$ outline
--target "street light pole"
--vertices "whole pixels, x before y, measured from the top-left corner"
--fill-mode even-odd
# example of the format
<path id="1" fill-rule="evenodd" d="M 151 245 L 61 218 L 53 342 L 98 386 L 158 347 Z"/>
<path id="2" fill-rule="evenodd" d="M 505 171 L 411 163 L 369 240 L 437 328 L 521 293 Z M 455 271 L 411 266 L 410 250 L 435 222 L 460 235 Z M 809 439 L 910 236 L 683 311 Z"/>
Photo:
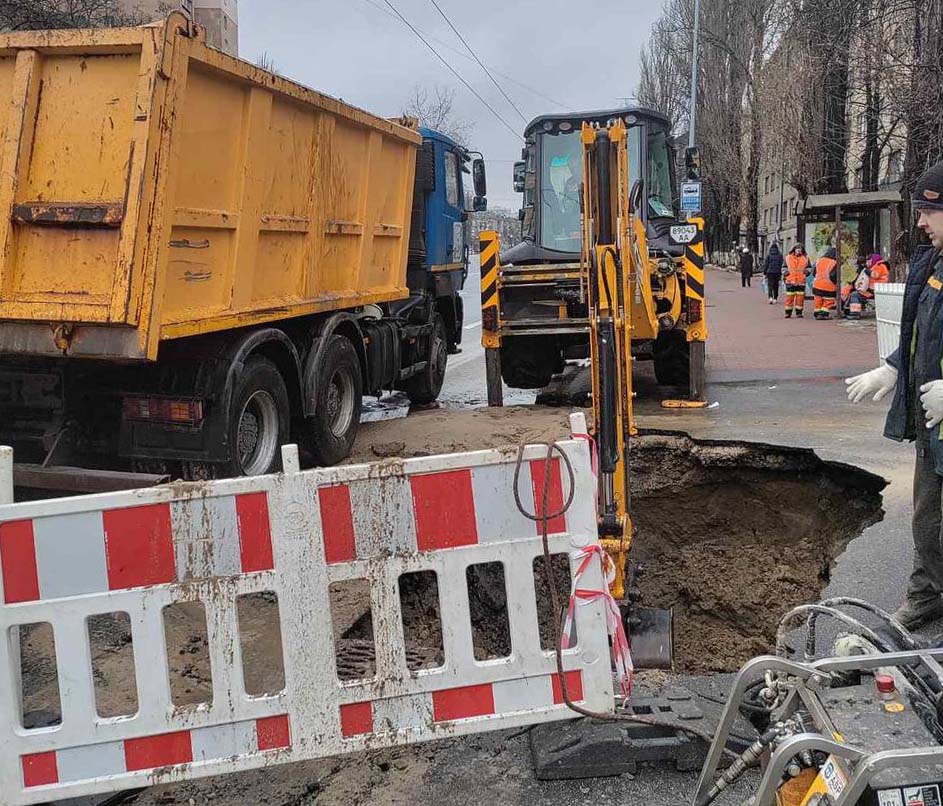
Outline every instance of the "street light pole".
<path id="1" fill-rule="evenodd" d="M 700 11 L 700 0 L 694 0 L 694 15 L 691 84 L 689 122 L 689 147 L 693 148 L 695 143 L 697 88 L 699 45 Z"/>

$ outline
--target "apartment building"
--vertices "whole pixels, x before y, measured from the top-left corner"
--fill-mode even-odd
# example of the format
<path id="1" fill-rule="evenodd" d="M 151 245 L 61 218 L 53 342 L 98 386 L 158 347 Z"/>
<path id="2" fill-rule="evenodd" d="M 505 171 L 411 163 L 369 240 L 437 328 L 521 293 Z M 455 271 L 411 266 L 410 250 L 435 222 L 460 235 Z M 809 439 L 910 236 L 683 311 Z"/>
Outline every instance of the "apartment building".
<path id="1" fill-rule="evenodd" d="M 765 254 L 771 244 L 775 242 L 779 244 L 784 252 L 789 251 L 799 238 L 797 212 L 801 199 L 797 191 L 788 182 L 784 175 L 784 165 L 773 166 L 763 162 L 758 180 L 758 235 L 761 254 Z"/>

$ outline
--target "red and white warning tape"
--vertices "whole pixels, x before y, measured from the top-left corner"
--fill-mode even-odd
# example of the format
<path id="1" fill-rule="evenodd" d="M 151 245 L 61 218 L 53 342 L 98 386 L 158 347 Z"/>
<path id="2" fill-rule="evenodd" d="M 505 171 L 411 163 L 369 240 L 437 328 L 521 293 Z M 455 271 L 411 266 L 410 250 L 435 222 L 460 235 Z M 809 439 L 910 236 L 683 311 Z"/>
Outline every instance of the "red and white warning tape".
<path id="1" fill-rule="evenodd" d="M 597 543 L 575 552 L 571 556 L 579 565 L 573 577 L 570 597 L 562 633 L 562 649 L 567 649 L 575 644 L 575 610 L 578 603 L 601 602 L 604 606 L 617 680 L 622 694 L 629 697 L 633 688 L 634 669 L 627 637 L 622 623 L 621 612 L 608 587 L 615 574 L 615 569 L 610 557 Z M 580 580 L 586 570 L 590 567 L 594 560 L 600 563 L 605 583 L 605 590 L 593 590 L 580 587 Z"/>

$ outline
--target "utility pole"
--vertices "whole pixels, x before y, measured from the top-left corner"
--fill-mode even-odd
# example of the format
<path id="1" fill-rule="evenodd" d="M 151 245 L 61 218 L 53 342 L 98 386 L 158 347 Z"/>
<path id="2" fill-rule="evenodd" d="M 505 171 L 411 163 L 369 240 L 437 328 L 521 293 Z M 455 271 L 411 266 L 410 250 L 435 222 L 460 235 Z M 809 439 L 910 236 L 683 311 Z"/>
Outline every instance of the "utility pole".
<path id="1" fill-rule="evenodd" d="M 697 86 L 698 70 L 699 44 L 700 12 L 700 0 L 694 0 L 694 15 L 691 82 L 689 124 L 689 140 L 688 144 L 691 149 L 695 146 L 696 139 L 695 134 L 696 124 Z"/>

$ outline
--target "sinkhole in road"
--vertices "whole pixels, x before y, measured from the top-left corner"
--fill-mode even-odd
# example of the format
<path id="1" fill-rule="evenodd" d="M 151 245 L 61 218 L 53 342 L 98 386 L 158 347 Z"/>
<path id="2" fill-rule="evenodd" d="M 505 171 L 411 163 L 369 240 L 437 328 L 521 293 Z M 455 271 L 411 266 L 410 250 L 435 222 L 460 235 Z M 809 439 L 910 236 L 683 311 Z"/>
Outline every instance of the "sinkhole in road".
<path id="1" fill-rule="evenodd" d="M 881 493 L 886 480 L 853 466 L 823 461 L 812 450 L 743 442 L 695 440 L 683 434 L 646 433 L 631 441 L 631 511 L 637 529 L 630 557 L 645 568 L 638 581 L 645 607 L 671 607 L 675 617 L 675 669 L 699 673 L 736 670 L 743 662 L 772 648 L 779 619 L 792 606 L 821 599 L 836 559 L 863 530 L 883 517 Z M 501 566 L 470 568 L 467 581 L 476 660 L 504 657 L 511 652 Z M 428 666 L 441 662 L 443 645 L 435 574 L 400 579 L 400 595 L 407 650 L 426 655 Z M 340 644 L 352 640 L 369 647 L 374 631 L 367 597 L 361 607 L 334 632 Z M 552 647 L 552 616 L 541 558 L 534 566 L 542 646 Z M 563 602 L 569 592 L 569 573 L 562 555 L 555 564 L 554 577 Z"/>
<path id="2" fill-rule="evenodd" d="M 674 611 L 676 668 L 691 672 L 734 671 L 752 656 L 771 650 L 780 617 L 795 605 L 819 600 L 829 581 L 834 562 L 852 540 L 883 517 L 881 492 L 888 482 L 878 476 L 849 465 L 823 461 L 812 450 L 742 442 L 695 440 L 683 435 L 647 434 L 632 442 L 632 509 L 637 529 L 631 556 L 645 567 L 639 584 L 646 606 L 671 607 Z"/>

